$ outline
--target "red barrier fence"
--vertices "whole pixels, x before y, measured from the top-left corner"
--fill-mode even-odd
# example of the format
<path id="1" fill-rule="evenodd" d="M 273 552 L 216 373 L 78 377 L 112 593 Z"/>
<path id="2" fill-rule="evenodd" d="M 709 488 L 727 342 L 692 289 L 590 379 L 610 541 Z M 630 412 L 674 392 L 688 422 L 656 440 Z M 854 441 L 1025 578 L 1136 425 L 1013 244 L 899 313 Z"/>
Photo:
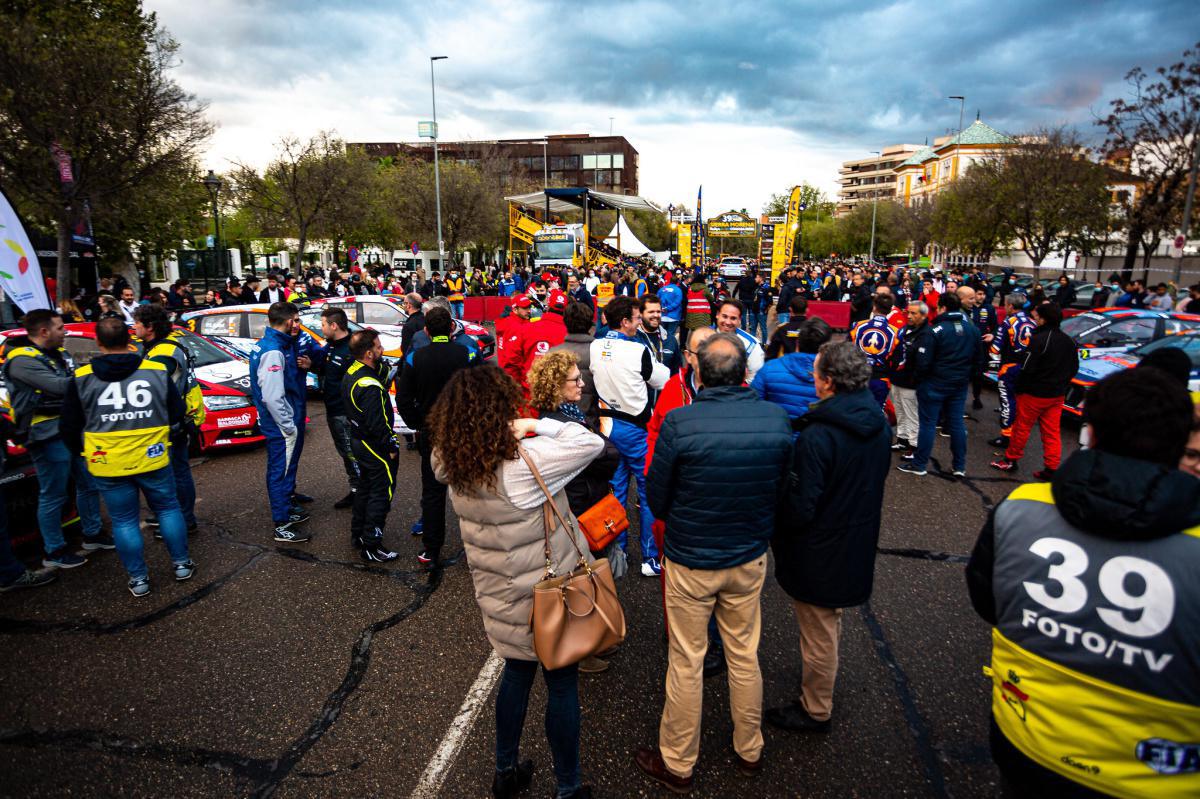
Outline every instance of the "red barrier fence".
<path id="1" fill-rule="evenodd" d="M 826 301 L 809 301 L 806 316 L 810 318 L 820 318 L 836 330 L 847 330 L 850 326 L 850 303 L 846 302 Z"/>
<path id="2" fill-rule="evenodd" d="M 487 322 L 493 322 L 500 317 L 503 310 L 510 302 L 510 298 L 495 296 L 467 296 L 464 301 L 464 316 L 466 320 L 479 324 Z"/>

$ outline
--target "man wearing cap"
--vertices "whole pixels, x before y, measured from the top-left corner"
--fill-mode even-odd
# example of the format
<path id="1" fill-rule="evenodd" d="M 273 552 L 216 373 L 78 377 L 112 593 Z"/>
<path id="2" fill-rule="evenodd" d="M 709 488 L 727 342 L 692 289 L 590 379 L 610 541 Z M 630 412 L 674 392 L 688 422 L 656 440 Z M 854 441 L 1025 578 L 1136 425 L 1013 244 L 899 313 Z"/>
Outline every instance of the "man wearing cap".
<path id="1" fill-rule="evenodd" d="M 239 299 L 239 304 L 254 304 L 258 302 L 260 281 L 258 277 L 254 275 L 246 277 L 240 290 Z"/>
<path id="2" fill-rule="evenodd" d="M 521 327 L 529 323 L 531 315 L 531 301 L 528 295 L 524 294 L 513 295 L 508 314 L 501 316 L 496 322 L 496 360 L 499 367 L 512 374 L 509 363 L 518 356 L 516 343 L 520 337 Z"/>
<path id="3" fill-rule="evenodd" d="M 568 300 L 566 295 L 556 290 L 549 295 L 546 311 L 539 319 L 516 329 L 516 335 L 504 345 L 511 353 L 511 360 L 506 361 L 505 370 L 528 392 L 527 374 L 534 361 L 553 347 L 563 343 L 567 335 L 567 331 L 563 316 Z"/>

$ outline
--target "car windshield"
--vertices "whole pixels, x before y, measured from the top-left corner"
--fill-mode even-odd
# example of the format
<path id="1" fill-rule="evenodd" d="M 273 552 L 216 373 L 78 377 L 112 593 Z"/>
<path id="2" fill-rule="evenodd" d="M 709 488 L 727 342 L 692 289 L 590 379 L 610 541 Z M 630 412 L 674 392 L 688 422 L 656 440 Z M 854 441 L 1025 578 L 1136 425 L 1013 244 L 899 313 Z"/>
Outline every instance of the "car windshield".
<path id="1" fill-rule="evenodd" d="M 300 323 L 316 336 L 320 337 L 321 323 L 321 308 L 301 309 L 299 316 Z M 351 333 L 364 329 L 363 326 L 353 321 L 348 321 L 348 331 Z"/>
<path id="2" fill-rule="evenodd" d="M 192 359 L 192 364 L 194 368 L 204 367 L 221 363 L 226 363 L 233 359 L 229 354 L 197 335 L 191 334 L 183 334 L 180 338 L 181 343 L 188 351 Z"/>
<path id="3" fill-rule="evenodd" d="M 568 240 L 564 241 L 536 241 L 536 259 L 548 259 L 565 260 L 572 259 L 574 253 L 575 245 L 573 241 Z"/>
<path id="4" fill-rule="evenodd" d="M 1173 336 L 1167 336 L 1158 340 L 1144 345 L 1133 352 L 1140 357 L 1165 348 L 1172 347 L 1181 349 L 1188 354 L 1194 367 L 1200 366 L 1200 335 L 1177 335 Z"/>
<path id="5" fill-rule="evenodd" d="M 1105 321 L 1105 317 L 1095 314 L 1085 313 L 1070 318 L 1063 321 L 1061 325 L 1061 330 L 1073 339 L 1077 339 L 1086 334 L 1090 333 L 1098 327 Z"/>

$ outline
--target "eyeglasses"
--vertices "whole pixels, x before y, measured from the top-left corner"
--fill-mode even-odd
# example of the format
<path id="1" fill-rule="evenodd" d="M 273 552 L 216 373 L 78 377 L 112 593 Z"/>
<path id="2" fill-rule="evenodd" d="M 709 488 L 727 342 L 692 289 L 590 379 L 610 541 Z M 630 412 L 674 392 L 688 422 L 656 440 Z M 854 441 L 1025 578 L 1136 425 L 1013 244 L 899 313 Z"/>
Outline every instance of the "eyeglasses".
<path id="1" fill-rule="evenodd" d="M 574 383 L 581 386 L 585 385 L 582 375 L 573 378 L 569 377 L 566 380 L 567 383 Z"/>

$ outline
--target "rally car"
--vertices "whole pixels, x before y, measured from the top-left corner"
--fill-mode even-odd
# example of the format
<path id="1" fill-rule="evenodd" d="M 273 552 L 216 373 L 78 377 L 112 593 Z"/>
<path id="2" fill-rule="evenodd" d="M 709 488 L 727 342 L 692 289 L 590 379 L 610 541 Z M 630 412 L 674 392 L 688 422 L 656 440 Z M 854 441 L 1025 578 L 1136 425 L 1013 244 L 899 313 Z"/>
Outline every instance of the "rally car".
<path id="1" fill-rule="evenodd" d="M 1097 382 L 1114 373 L 1135 367 L 1142 357 L 1156 350 L 1171 347 L 1181 348 L 1190 358 L 1192 366 L 1188 387 L 1191 392 L 1200 392 L 1200 330 L 1189 330 L 1166 336 L 1125 353 L 1105 355 L 1082 362 L 1079 371 L 1069 387 L 1064 403 L 1064 410 L 1077 416 L 1082 415 L 1086 391 Z"/>
<path id="2" fill-rule="evenodd" d="M 181 341 L 191 358 L 196 377 L 201 387 L 207 417 L 200 428 L 198 446 L 202 452 L 257 443 L 264 439 L 257 427 L 257 413 L 250 398 L 248 367 L 245 358 L 185 330 L 181 330 Z M 65 336 L 64 347 L 77 366 L 87 363 L 100 352 L 95 342 L 95 323 L 71 323 L 64 326 Z M 22 328 L 0 332 L 5 340 L 26 333 Z M 7 389 L 0 384 L 0 401 L 7 407 Z M 136 345 L 141 351 L 141 345 L 135 340 Z"/>
<path id="3" fill-rule="evenodd" d="M 216 337 L 221 343 L 234 348 L 247 357 L 255 344 L 261 339 L 267 326 L 267 312 L 270 306 L 266 304 L 254 304 L 208 308 L 184 313 L 181 317 L 182 322 L 191 330 L 202 335 Z M 301 354 L 305 349 L 324 344 L 320 322 L 320 306 L 300 308 L 301 333 L 298 344 Z M 401 343 L 399 334 L 381 333 L 380 338 L 385 357 L 391 360 L 399 360 Z M 318 380 L 315 374 L 309 373 L 306 378 L 309 390 L 319 390 Z M 351 333 L 363 327 L 352 320 L 349 325 Z"/>
<path id="4" fill-rule="evenodd" d="M 1153 341 L 1189 330 L 1200 329 L 1200 315 L 1127 308 L 1109 308 L 1076 315 L 1063 321 L 1061 329 L 1074 339 L 1079 349 L 1079 359 L 1084 362 L 1101 356 L 1124 353 Z"/>
<path id="5" fill-rule="evenodd" d="M 345 311 L 349 320 L 382 333 L 400 336 L 408 315 L 399 296 L 352 295 L 344 297 L 319 298 L 312 301 L 312 308 L 336 307 Z M 455 319 L 456 332 L 461 330 L 474 339 L 480 351 L 480 357 L 485 359 L 494 354 L 495 342 L 493 337 L 485 327 Z"/>

